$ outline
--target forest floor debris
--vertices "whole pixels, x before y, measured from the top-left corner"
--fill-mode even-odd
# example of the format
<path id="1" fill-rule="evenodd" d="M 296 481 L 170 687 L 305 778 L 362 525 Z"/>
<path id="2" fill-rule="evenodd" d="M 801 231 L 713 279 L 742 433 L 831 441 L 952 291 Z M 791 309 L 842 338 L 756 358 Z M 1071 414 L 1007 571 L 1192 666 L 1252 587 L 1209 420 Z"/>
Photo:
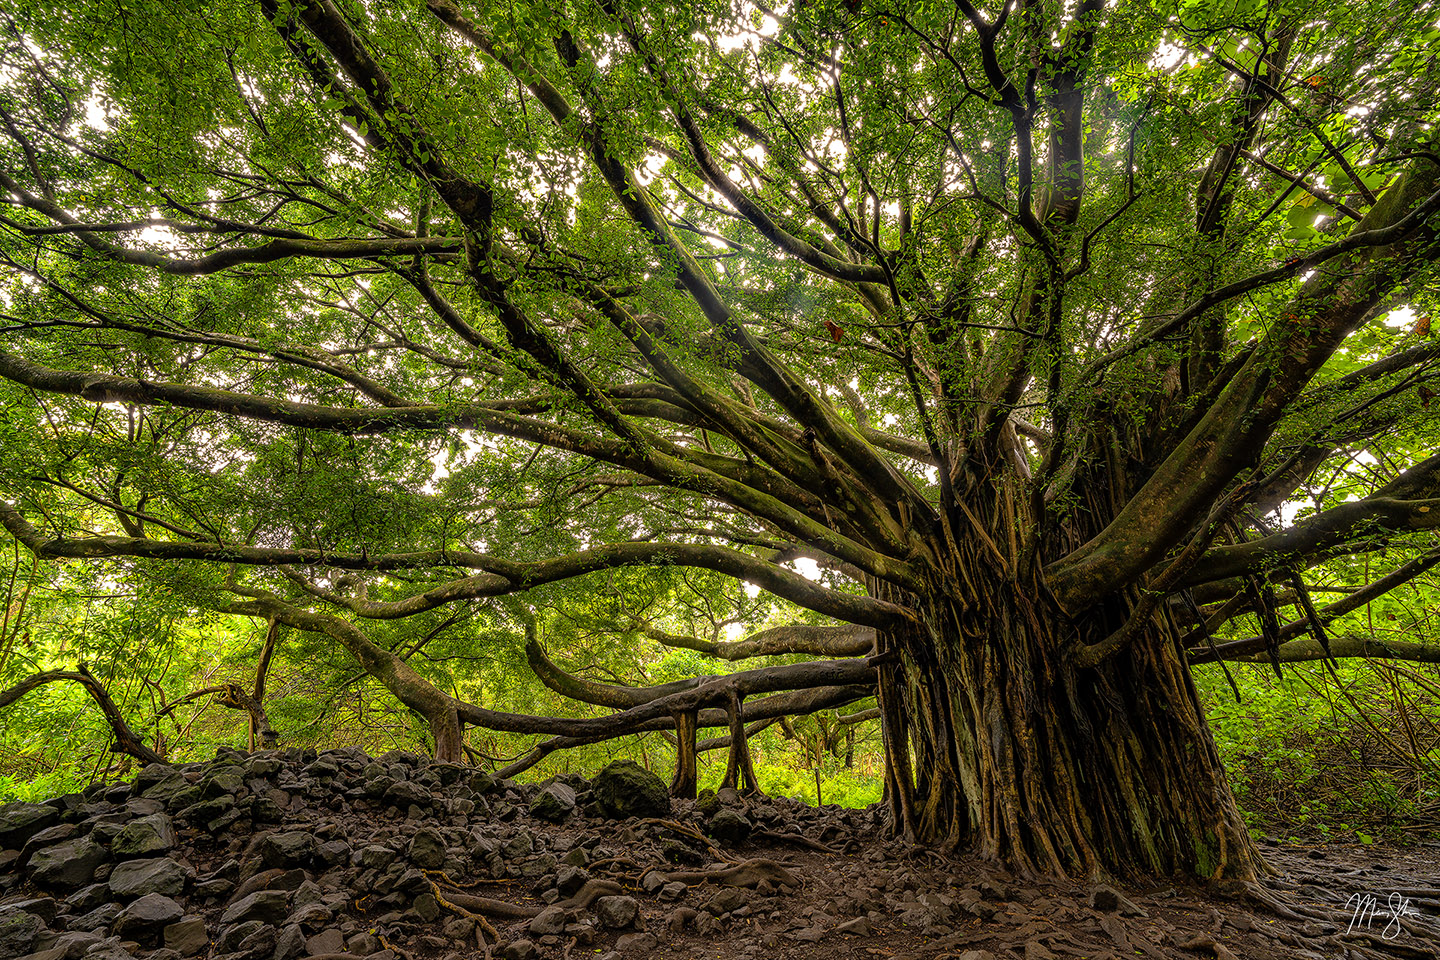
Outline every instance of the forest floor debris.
<path id="1" fill-rule="evenodd" d="M 1153 884 L 1141 887 L 1021 882 L 973 858 L 941 859 L 885 837 L 878 811 L 809 806 L 783 798 L 743 797 L 731 790 L 696 801 L 673 800 L 668 815 L 617 820 L 581 776 L 563 775 L 546 784 L 521 785 L 469 768 L 396 751 L 373 759 L 356 749 L 221 754 L 211 764 L 148 765 L 129 782 L 103 784 L 43 803 L 0 806 L 0 959 L 67 960 L 457 960 L 479 956 L 517 960 L 656 958 L 971 960 L 1271 958 L 1440 958 L 1440 847 L 1264 847 L 1278 875 L 1262 887 Z"/>

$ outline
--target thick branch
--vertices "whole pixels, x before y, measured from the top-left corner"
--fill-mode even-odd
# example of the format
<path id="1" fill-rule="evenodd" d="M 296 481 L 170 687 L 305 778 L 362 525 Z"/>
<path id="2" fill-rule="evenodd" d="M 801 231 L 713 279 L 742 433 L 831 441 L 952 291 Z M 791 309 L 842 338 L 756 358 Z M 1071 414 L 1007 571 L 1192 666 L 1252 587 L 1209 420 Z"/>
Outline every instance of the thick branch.
<path id="1" fill-rule="evenodd" d="M 841 626 L 801 625 L 775 627 L 761 631 L 741 641 L 711 642 L 692 637 L 671 634 L 652 627 L 644 628 L 644 634 L 666 646 L 693 650 L 726 660 L 733 661 L 762 656 L 774 656 L 795 654 L 832 657 L 867 656 L 874 648 L 875 634 L 872 628 L 849 625 Z"/>
<path id="2" fill-rule="evenodd" d="M 47 683 L 67 680 L 81 684 L 100 709 L 111 728 L 114 740 L 110 750 L 128 755 L 145 764 L 165 762 L 163 757 L 144 743 L 142 738 L 129 725 L 104 687 L 88 670 L 82 662 L 75 672 L 58 670 L 32 675 L 9 689 L 0 692 L 0 710 L 13 704 L 27 693 Z"/>
<path id="3" fill-rule="evenodd" d="M 1413 531 L 1440 527 L 1440 455 L 1436 455 L 1412 467 L 1369 497 L 1341 504 L 1269 536 L 1239 544 L 1218 547 L 1209 551 L 1182 582 L 1182 586 L 1190 586 L 1292 563 L 1296 560 L 1359 536 L 1367 536 L 1379 531 Z"/>

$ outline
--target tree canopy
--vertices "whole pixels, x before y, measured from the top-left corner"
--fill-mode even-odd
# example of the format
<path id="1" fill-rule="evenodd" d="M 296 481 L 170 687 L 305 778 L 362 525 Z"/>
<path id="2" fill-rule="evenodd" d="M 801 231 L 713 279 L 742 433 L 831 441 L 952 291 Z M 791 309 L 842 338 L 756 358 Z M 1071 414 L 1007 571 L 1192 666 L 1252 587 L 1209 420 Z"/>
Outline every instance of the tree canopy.
<path id="1" fill-rule="evenodd" d="M 1440 28 L 1434 3 L 1228 0 L 877 4 L 869 0 L 565 3 L 94 0 L 66 5 L 8 0 L 0 77 L 0 331 L 0 523 L 39 560 L 117 561 L 110 576 L 161 583 L 195 607 L 249 615 L 331 638 L 432 726 L 438 755 L 459 758 L 464 723 L 585 738 L 634 722 L 681 725 L 714 708 L 737 736 L 748 696 L 876 684 L 887 752 L 887 796 L 899 831 L 1043 872 L 1149 871 L 1252 877 L 1260 867 L 1217 762 L 1186 665 L 1217 659 L 1431 654 L 1334 633 L 1335 620 L 1440 563 L 1440 463 L 1430 408 L 1440 345 L 1430 332 L 1440 207 Z M 794 628 L 773 649 L 847 657 L 686 688 L 591 722 L 520 720 L 446 694 L 395 652 L 498 602 L 511 614 L 616 577 L 663 605 L 695 577 L 750 585 L 752 612 L 789 612 Z M 616 605 L 613 628 L 684 644 L 638 606 Z"/>

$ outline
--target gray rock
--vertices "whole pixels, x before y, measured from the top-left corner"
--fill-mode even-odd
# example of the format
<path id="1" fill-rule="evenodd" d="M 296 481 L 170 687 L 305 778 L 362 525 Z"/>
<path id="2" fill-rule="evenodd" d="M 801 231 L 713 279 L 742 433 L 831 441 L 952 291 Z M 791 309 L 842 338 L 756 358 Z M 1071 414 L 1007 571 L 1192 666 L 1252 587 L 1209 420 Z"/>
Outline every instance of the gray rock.
<path id="1" fill-rule="evenodd" d="M 309 938 L 306 942 L 306 954 L 312 956 L 344 952 L 346 945 L 344 935 L 339 929 L 331 928 Z"/>
<path id="2" fill-rule="evenodd" d="M 71 913 L 83 913 L 98 907 L 109 899 L 108 883 L 95 883 L 90 885 L 83 887 L 66 898 L 65 902 Z"/>
<path id="3" fill-rule="evenodd" d="M 633 956 L 637 957 L 651 955 L 660 948 L 660 940 L 651 933 L 635 933 L 621 936 L 617 939 L 615 944 L 617 952 L 625 956 Z"/>
<path id="4" fill-rule="evenodd" d="M 367 932 L 363 932 L 350 937 L 347 942 L 348 952 L 362 956 L 368 956 L 381 950 L 382 946 L 377 937 Z"/>
<path id="5" fill-rule="evenodd" d="M 588 871 L 582 867 L 568 864 L 559 867 L 556 877 L 556 887 L 562 895 L 569 896 L 579 890 L 589 879 Z"/>
<path id="6" fill-rule="evenodd" d="M 17 802 L 0 806 L 0 849 L 19 849 L 35 834 L 59 821 L 59 811 L 48 805 Z"/>
<path id="7" fill-rule="evenodd" d="M 218 954 L 225 954 L 237 952 L 240 948 L 242 943 L 252 936 L 267 930 L 271 931 L 273 945 L 273 928 L 259 920 L 251 920 L 229 926 L 223 929 L 217 941 L 215 949 Z"/>
<path id="8" fill-rule="evenodd" d="M 87 836 L 40 849 L 31 856 L 29 866 L 32 881 L 41 886 L 71 889 L 80 887 L 91 882 L 97 868 L 107 857 L 105 849 Z"/>
<path id="9" fill-rule="evenodd" d="M 403 809 L 408 808 L 411 804 L 427 808 L 433 801 L 430 791 L 416 783 L 409 781 L 399 781 L 394 783 L 385 791 L 384 800 Z"/>
<path id="10" fill-rule="evenodd" d="M 363 848 L 359 853 L 359 865 L 366 869 L 383 870 L 391 864 L 397 856 L 396 852 L 388 847 L 380 845 L 370 845 Z"/>
<path id="11" fill-rule="evenodd" d="M 16 910 L 8 910 L 0 914 L 0 957 L 9 958 L 20 957 L 31 953 L 44 925 L 40 918 L 30 913 Z"/>
<path id="12" fill-rule="evenodd" d="M 28 840 L 22 848 L 16 866 L 24 868 L 33 854 L 41 849 L 73 839 L 79 836 L 81 832 L 79 827 L 72 823 L 61 823 L 39 831 Z M 104 842 L 102 838 L 93 838 L 100 842 Z"/>
<path id="13" fill-rule="evenodd" d="M 472 937 L 476 926 L 475 921 L 461 917 L 455 917 L 445 922 L 442 928 L 442 936 L 449 941 L 463 941 Z"/>
<path id="14" fill-rule="evenodd" d="M 176 810 L 199 801 L 201 797 L 201 792 L 198 786 L 192 785 L 184 775 L 177 771 L 167 775 L 161 780 L 145 789 L 142 795 L 148 799 L 153 799 L 164 804 L 168 810 Z"/>
<path id="15" fill-rule="evenodd" d="M 153 893 L 174 897 L 182 893 L 189 878 L 187 871 L 176 861 L 166 858 L 154 858 L 124 861 L 115 866 L 109 877 L 109 888 L 116 897 L 127 900 Z"/>
<path id="16" fill-rule="evenodd" d="M 343 840 L 332 840 L 320 844 L 317 850 L 317 859 L 326 866 L 333 866 L 346 863 L 349 859 L 351 854 L 351 846 Z"/>
<path id="17" fill-rule="evenodd" d="M 530 920 L 526 930 L 532 935 L 539 937 L 562 934 L 567 922 L 567 913 L 566 909 L 557 905 L 553 905 L 545 908 L 537 915 Z"/>
<path id="18" fill-rule="evenodd" d="M 607 817 L 621 819 L 634 816 L 643 817 L 665 817 L 670 815 L 670 799 L 667 787 L 659 777 L 630 760 L 620 760 L 611 763 L 597 774 L 592 784 L 592 793 Z"/>
<path id="19" fill-rule="evenodd" d="M 1122 916 L 1133 917 L 1147 917 L 1148 913 L 1141 907 L 1110 886 L 1101 884 L 1093 888 L 1089 899 L 1091 908 L 1105 912 L 1119 912 Z"/>
<path id="20" fill-rule="evenodd" d="M 538 950 L 534 943 L 528 939 L 521 939 L 512 942 L 505 947 L 502 955 L 505 960 L 533 960 L 538 954 Z"/>
<path id="21" fill-rule="evenodd" d="M 139 898 L 123 909 L 113 925 L 113 932 L 128 939 L 138 939 L 158 937 L 164 927 L 179 920 L 185 912 L 175 900 L 157 893 L 151 893 Z"/>
<path id="22" fill-rule="evenodd" d="M 177 837 L 170 817 L 163 813 L 153 813 L 133 821 L 125 826 L 111 844 L 111 853 L 118 859 L 153 857 L 167 853 L 176 846 Z"/>
<path id="23" fill-rule="evenodd" d="M 411 862 L 422 869 L 437 869 L 444 865 L 446 857 L 446 846 L 444 838 L 436 829 L 424 828 L 414 832 L 408 847 L 408 857 Z"/>
<path id="24" fill-rule="evenodd" d="M 239 768 L 231 766 L 212 768 L 211 772 L 201 779 L 200 786 L 205 799 L 212 799 L 227 795 L 233 796 L 243 787 L 243 773 Z"/>
<path id="25" fill-rule="evenodd" d="M 304 954 L 306 938 L 302 928 L 294 923 L 282 929 L 278 936 L 272 960 L 294 960 Z"/>
<path id="26" fill-rule="evenodd" d="M 678 907 L 667 917 L 666 928 L 667 934 L 673 937 L 682 933 L 687 924 L 695 920 L 698 915 L 694 908 L 684 907 Z"/>
<path id="27" fill-rule="evenodd" d="M 167 926 L 163 929 L 163 941 L 166 948 L 174 950 L 184 956 L 191 956 L 201 953 L 210 942 L 204 918 L 196 916 L 189 916 Z"/>
<path id="28" fill-rule="evenodd" d="M 302 905 L 289 915 L 287 922 L 291 925 L 300 925 L 308 930 L 313 931 L 323 928 L 333 919 L 333 912 L 322 903 L 313 902 Z M 438 915 L 439 907 L 430 894 L 422 895 L 429 898 L 436 914 Z M 416 908 L 419 909 L 420 898 L 416 898 Z M 433 915 L 425 919 L 434 919 Z"/>
<path id="29" fill-rule="evenodd" d="M 264 837 L 260 844 L 259 851 L 262 861 L 266 867 L 274 868 L 281 867 L 286 868 L 309 865 L 315 857 L 318 850 L 318 844 L 313 834 L 307 831 L 292 831 L 281 833 L 273 833 Z"/>
<path id="30" fill-rule="evenodd" d="M 739 888 L 729 887 L 722 889 L 706 902 L 703 909 L 708 912 L 717 916 L 732 912 L 746 905 L 750 901 L 747 893 Z"/>
<path id="31" fill-rule="evenodd" d="M 70 931 L 92 932 L 107 929 L 119 915 L 122 909 L 120 905 L 115 903 L 106 903 L 86 913 L 68 920 L 67 926 Z"/>
<path id="32" fill-rule="evenodd" d="M 572 788 L 560 782 L 553 782 L 542 788 L 530 804 L 530 811 L 533 816 L 552 823 L 560 823 L 570 816 L 576 806 L 576 794 Z"/>
<path id="33" fill-rule="evenodd" d="M 5 911 L 16 910 L 31 914 L 41 919 L 43 923 L 48 924 L 54 920 L 58 912 L 59 906 L 52 897 L 39 897 L 5 903 L 0 909 Z"/>
<path id="34" fill-rule="evenodd" d="M 274 924 L 282 921 L 288 916 L 287 893 L 282 890 L 260 890 L 241 898 L 227 908 L 221 918 L 221 924 L 237 924 L 255 920 L 268 924 Z"/>
<path id="35" fill-rule="evenodd" d="M 94 933 L 79 931 L 68 931 L 57 936 L 51 950 L 55 951 L 65 960 L 78 960 L 92 947 L 102 942 L 104 938 Z"/>
<path id="36" fill-rule="evenodd" d="M 751 821 L 739 812 L 729 808 L 722 808 L 709 821 L 706 828 L 709 835 L 721 843 L 731 845 L 743 842 L 749 835 L 753 828 Z"/>
<path id="37" fill-rule="evenodd" d="M 610 929 L 627 929 L 637 926 L 637 922 L 640 918 L 638 902 L 631 896 L 607 896 L 598 898 L 594 905 L 594 911 L 603 926 Z"/>
<path id="38" fill-rule="evenodd" d="M 147 790 L 177 773 L 173 767 L 163 763 L 149 763 L 138 773 L 132 784 L 132 792 L 138 796 L 144 796 Z"/>
<path id="39" fill-rule="evenodd" d="M 435 921 L 439 917 L 440 909 L 437 899 L 430 893 L 423 893 L 415 897 L 412 908 L 422 921 L 428 923 Z"/>
<path id="40" fill-rule="evenodd" d="M 186 806 L 176 814 L 177 819 L 187 822 L 209 826 L 235 811 L 235 798 L 228 794 L 222 794 Z"/>
<path id="41" fill-rule="evenodd" d="M 487 771 L 477 771 L 470 774 L 468 785 L 470 790 L 482 797 L 494 792 L 500 788 L 500 780 Z"/>
<path id="42" fill-rule="evenodd" d="M 134 960 L 133 956 L 121 943 L 118 937 L 111 937 L 90 947 L 85 954 L 86 960 Z"/>

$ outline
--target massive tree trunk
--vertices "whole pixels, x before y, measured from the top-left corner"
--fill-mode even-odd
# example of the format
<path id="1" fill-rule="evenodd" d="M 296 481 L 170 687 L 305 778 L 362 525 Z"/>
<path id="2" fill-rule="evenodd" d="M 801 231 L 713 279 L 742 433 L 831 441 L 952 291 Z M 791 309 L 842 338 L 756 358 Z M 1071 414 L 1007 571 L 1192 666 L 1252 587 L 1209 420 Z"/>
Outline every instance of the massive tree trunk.
<path id="1" fill-rule="evenodd" d="M 1264 868 L 1236 807 L 1173 628 L 1158 618 L 1127 649 L 1093 669 L 1074 664 L 1076 627 L 1024 585 L 994 581 L 980 597 L 937 596 L 924 601 L 925 623 L 885 634 L 885 648 L 899 655 L 898 684 L 888 690 L 882 715 L 888 742 L 912 746 L 914 777 L 891 774 L 891 806 L 897 827 L 912 839 L 953 847 L 970 840 L 982 856 L 1011 863 L 1024 875 L 1184 875 L 1250 879 Z"/>

